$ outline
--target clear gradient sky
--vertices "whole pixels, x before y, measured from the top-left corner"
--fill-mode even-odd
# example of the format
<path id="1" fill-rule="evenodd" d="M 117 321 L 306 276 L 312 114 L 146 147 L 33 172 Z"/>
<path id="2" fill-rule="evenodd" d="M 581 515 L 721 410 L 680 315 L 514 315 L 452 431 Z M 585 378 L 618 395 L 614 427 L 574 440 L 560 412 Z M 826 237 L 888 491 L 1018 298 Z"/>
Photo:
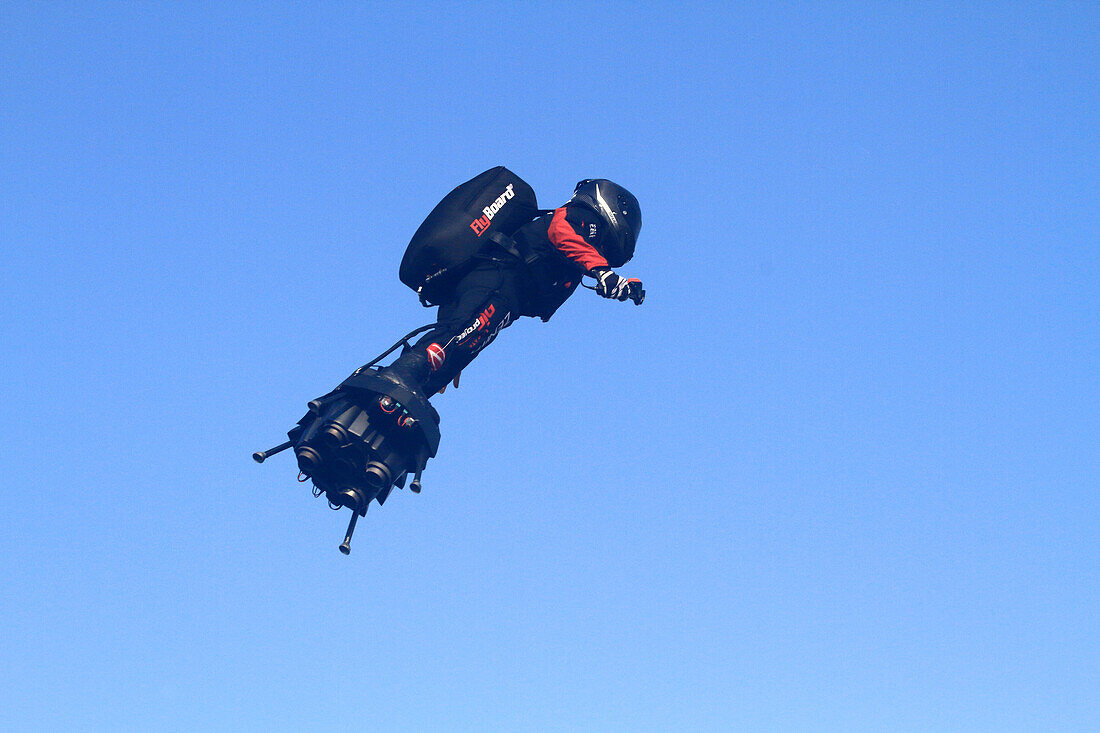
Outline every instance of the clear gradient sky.
<path id="1" fill-rule="evenodd" d="M 20 731 L 1094 731 L 1100 729 L 1100 84 L 1100 12 L 1096 3 L 155 3 L 8 2 L 0 5 L 0 387 L 5 449 L 0 540 L 0 729 Z M 360 523 L 351 557 L 336 552 L 346 521 L 297 483 L 290 453 L 257 467 L 250 452 L 277 444 L 313 399 L 431 315 L 396 278 L 403 246 L 436 201 L 456 184 L 498 163 L 514 169 L 553 207 L 584 177 L 611 177 L 639 196 L 645 217 L 637 255 L 622 273 L 644 279 L 649 299 L 640 309 L 579 292 L 547 325 L 527 318 L 506 331 L 437 403 L 444 437 L 418 496 L 400 491 Z"/>

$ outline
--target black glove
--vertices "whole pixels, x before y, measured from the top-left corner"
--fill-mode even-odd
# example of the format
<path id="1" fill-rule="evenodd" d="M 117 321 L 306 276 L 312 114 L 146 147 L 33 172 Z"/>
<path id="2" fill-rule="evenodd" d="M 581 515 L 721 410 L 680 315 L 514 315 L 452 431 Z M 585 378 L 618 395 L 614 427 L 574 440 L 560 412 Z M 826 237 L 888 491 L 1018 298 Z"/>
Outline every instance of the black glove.
<path id="1" fill-rule="evenodd" d="M 632 300 L 637 306 L 644 302 L 645 294 L 641 281 L 637 279 L 628 279 L 620 277 L 612 269 L 604 267 L 597 267 L 590 270 L 588 274 L 595 278 L 597 282 L 595 289 L 600 296 L 621 301 Z"/>

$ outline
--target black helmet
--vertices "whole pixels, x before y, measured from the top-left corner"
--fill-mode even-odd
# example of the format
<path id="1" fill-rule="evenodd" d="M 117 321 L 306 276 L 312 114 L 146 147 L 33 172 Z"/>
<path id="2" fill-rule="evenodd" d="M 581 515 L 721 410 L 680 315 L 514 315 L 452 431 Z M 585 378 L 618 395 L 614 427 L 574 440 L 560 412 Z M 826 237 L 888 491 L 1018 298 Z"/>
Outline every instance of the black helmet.
<path id="1" fill-rule="evenodd" d="M 607 230 L 598 248 L 612 267 L 620 267 L 632 258 L 641 224 L 640 208 L 637 200 L 629 191 L 606 179 L 585 179 L 576 184 L 574 195 L 567 203 L 578 203 L 596 212 L 606 224 Z"/>

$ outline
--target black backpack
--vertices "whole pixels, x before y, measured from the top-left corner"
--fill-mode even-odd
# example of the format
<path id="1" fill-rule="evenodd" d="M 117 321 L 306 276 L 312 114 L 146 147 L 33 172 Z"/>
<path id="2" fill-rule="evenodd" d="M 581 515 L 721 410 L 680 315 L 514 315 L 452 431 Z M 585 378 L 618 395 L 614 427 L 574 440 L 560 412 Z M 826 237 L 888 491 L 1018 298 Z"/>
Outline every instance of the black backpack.
<path id="1" fill-rule="evenodd" d="M 400 279 L 406 285 L 416 291 L 425 305 L 442 303 L 448 300 L 459 277 L 463 274 L 464 266 L 485 249 L 497 246 L 515 252 L 510 237 L 517 230 L 540 214 L 534 190 L 523 180 L 503 166 L 497 166 L 458 186 L 440 201 L 416 231 L 406 250 L 400 266 Z"/>

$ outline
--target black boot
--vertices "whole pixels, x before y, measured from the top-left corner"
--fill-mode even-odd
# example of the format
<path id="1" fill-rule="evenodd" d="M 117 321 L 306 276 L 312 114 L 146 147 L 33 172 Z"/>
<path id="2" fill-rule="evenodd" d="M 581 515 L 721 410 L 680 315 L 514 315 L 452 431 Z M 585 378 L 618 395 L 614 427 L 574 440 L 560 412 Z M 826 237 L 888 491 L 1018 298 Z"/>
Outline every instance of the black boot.
<path id="1" fill-rule="evenodd" d="M 409 351 L 379 372 L 378 376 L 393 382 L 420 397 L 427 399 L 423 391 L 423 387 L 430 375 L 430 362 L 427 355 L 419 351 Z"/>

